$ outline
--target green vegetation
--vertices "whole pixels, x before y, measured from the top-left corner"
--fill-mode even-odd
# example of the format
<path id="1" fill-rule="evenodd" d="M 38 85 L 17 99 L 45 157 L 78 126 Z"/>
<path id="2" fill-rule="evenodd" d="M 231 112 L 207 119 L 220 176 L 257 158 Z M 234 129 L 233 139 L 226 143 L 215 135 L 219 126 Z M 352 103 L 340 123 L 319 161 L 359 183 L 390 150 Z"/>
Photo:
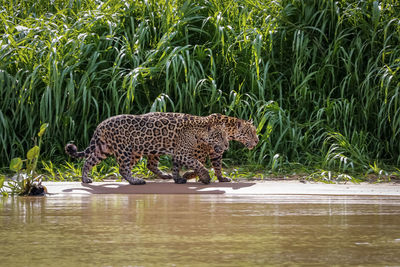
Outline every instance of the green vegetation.
<path id="1" fill-rule="evenodd" d="M 5 177 L 3 176 L 0 183 L 0 191 L 3 196 L 7 196 L 9 192 L 14 195 L 14 194 L 21 195 L 43 195 L 45 192 L 45 188 L 41 184 L 42 179 L 40 174 L 39 176 L 36 171 L 42 143 L 42 138 L 49 124 L 42 124 L 39 131 L 37 135 L 39 138 L 39 145 L 36 144 L 36 140 L 34 138 L 35 144 L 27 153 L 27 158 L 24 160 L 18 157 L 11 160 L 10 165 L 10 170 L 17 173 L 12 180 L 5 183 Z M 6 189 L 2 187 L 8 187 L 10 191 L 4 190 Z M 24 170 L 24 164 L 26 168 Z"/>
<path id="2" fill-rule="evenodd" d="M 0 6 L 0 165 L 6 167 L 12 158 L 26 153 L 37 126 L 44 121 L 49 123 L 49 134 L 43 140 L 43 157 L 56 165 L 44 167 L 59 177 L 67 158 L 62 147 L 71 139 L 82 149 L 86 146 L 97 124 L 105 118 L 122 113 L 140 114 L 152 111 L 170 111 L 204 115 L 216 112 L 245 119 L 254 119 L 261 141 L 254 150 L 248 151 L 239 144 L 232 144 L 225 157 L 227 166 L 237 166 L 274 172 L 302 171 L 329 177 L 332 171 L 338 173 L 378 173 L 384 168 L 389 176 L 400 163 L 400 6 L 396 0 L 374 1 L 223 0 L 177 1 L 168 0 L 148 1 L 81 1 L 59 0 L 53 1 L 3 0 Z M 347 179 L 339 174 L 331 176 Z M 116 170 L 105 167 L 111 173 Z"/>

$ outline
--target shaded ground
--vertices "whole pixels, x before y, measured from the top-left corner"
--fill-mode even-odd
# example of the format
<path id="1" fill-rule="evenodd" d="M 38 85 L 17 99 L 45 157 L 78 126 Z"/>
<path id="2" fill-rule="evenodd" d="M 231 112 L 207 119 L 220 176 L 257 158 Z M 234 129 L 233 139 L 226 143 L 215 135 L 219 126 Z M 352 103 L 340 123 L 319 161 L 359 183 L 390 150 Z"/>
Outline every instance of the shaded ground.
<path id="1" fill-rule="evenodd" d="M 113 181 L 105 182 L 95 182 L 91 184 L 83 184 L 79 182 L 42 182 L 50 195 L 55 194 L 215 194 L 238 195 L 377 195 L 400 196 L 400 185 L 395 183 L 391 183 L 373 184 L 369 183 L 353 184 L 330 184 L 294 181 L 257 181 L 243 182 L 221 183 L 216 182 L 206 185 L 196 182 L 190 182 L 186 184 L 174 184 L 173 182 L 159 181 L 150 181 L 145 185 L 130 185 L 126 182 L 117 182 Z"/>

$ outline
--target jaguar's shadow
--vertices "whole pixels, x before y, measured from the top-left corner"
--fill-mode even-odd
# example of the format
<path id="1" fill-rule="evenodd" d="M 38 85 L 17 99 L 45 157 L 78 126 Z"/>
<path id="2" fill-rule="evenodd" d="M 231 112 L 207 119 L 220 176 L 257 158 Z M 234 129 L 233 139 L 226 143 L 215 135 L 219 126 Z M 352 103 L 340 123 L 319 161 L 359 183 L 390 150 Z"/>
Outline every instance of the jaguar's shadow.
<path id="1" fill-rule="evenodd" d="M 79 193 L 79 191 L 84 191 L 93 194 L 224 194 L 231 190 L 238 190 L 242 188 L 253 186 L 255 183 L 250 182 L 214 183 L 207 185 L 197 182 L 189 182 L 185 184 L 177 184 L 170 182 L 155 182 L 151 181 L 143 185 L 130 185 L 124 182 L 123 183 L 117 182 L 105 182 L 90 184 L 83 184 L 79 187 L 74 188 L 64 189 L 63 192 L 68 192 Z"/>

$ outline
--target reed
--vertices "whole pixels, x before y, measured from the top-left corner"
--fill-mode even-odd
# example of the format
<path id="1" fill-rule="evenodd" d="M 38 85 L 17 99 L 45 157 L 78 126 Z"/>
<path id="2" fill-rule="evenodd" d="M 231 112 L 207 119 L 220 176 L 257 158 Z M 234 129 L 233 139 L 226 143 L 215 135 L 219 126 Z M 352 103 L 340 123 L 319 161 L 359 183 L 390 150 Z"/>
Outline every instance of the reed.
<path id="1" fill-rule="evenodd" d="M 400 109 L 399 104 L 400 78 L 400 7 L 395 0 L 373 1 L 295 1 L 210 0 L 190 1 L 171 0 L 149 1 L 52 1 L 15 0 L 2 2 L 0 12 L 0 165 L 7 166 L 11 158 L 26 153 L 38 124 L 48 121 L 50 134 L 43 140 L 43 155 L 54 162 L 61 163 L 67 159 L 63 151 L 63 145 L 72 139 L 81 148 L 87 145 L 96 125 L 102 120 L 112 115 L 124 113 L 138 114 L 153 111 L 170 111 L 204 115 L 217 112 L 255 121 L 261 141 L 255 150 L 248 151 L 238 144 L 233 144 L 226 156 L 228 164 L 248 164 L 277 171 L 298 164 L 311 168 L 321 168 L 345 171 L 369 171 L 371 165 L 390 166 L 400 165 Z"/>

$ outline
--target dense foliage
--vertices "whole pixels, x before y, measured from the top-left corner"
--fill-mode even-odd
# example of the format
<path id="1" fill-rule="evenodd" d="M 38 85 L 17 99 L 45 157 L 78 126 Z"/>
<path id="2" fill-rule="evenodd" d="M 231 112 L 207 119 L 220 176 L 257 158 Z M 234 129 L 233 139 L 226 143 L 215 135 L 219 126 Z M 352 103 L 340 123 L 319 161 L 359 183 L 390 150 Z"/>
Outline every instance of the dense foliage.
<path id="1" fill-rule="evenodd" d="M 58 163 L 67 159 L 62 147 L 72 139 L 81 149 L 87 145 L 96 125 L 102 120 L 112 115 L 124 113 L 138 114 L 153 111 L 171 111 L 205 115 L 216 112 L 245 119 L 254 119 L 261 141 L 254 151 L 248 151 L 239 144 L 234 144 L 226 156 L 234 162 L 260 165 L 266 168 L 277 169 L 299 164 L 310 168 L 319 167 L 344 171 L 348 170 L 365 171 L 372 164 L 400 165 L 400 7 L 396 0 L 379 1 L 217 0 L 183 1 L 157 0 L 135 1 L 3 0 L 0 11 L 0 166 L 8 166 L 10 159 L 25 153 L 32 143 L 32 139 L 42 121 L 49 123 L 49 133 L 43 141 L 44 157 Z"/>

